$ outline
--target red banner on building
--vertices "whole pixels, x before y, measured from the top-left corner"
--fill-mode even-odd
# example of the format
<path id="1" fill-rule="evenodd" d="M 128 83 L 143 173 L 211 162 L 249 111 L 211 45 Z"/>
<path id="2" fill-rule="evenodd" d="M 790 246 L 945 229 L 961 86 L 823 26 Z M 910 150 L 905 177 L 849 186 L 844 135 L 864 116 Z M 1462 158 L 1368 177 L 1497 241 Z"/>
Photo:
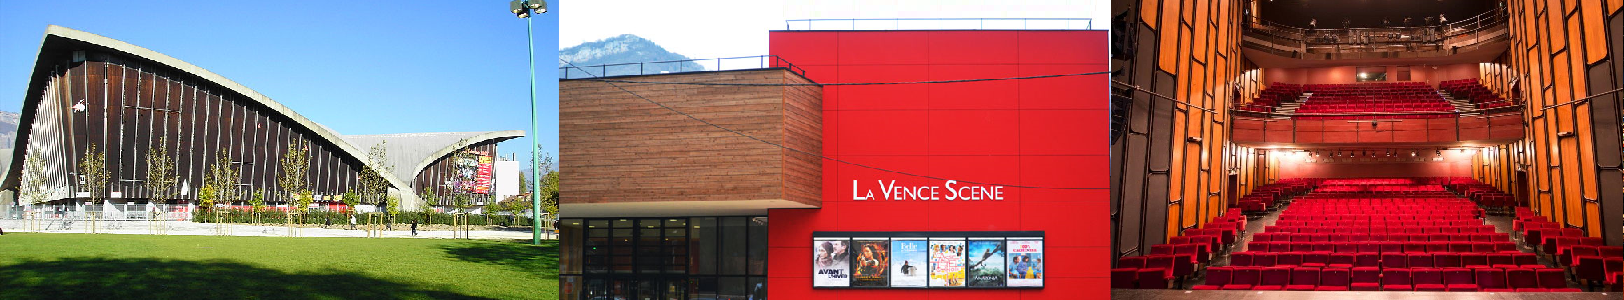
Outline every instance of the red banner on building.
<path id="1" fill-rule="evenodd" d="M 481 156 L 477 156 L 478 162 L 474 185 L 471 192 L 478 194 L 489 194 L 492 187 L 493 161 L 493 157 L 491 156 L 479 155 Z"/>

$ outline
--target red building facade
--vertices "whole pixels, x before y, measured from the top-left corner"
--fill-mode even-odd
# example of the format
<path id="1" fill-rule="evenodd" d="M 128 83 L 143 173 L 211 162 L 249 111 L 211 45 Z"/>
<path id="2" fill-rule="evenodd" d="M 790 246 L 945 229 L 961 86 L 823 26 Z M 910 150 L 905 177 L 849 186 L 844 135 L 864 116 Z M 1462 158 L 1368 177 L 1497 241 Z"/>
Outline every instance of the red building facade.
<path id="1" fill-rule="evenodd" d="M 767 283 L 774 299 L 1069 299 L 1108 297 L 1109 248 L 1107 167 L 1108 161 L 1108 78 L 1102 74 L 1048 78 L 935 84 L 825 86 L 823 90 L 823 163 L 821 208 L 814 209 L 770 209 Z M 975 30 L 971 31 L 775 31 L 770 34 L 771 52 L 806 70 L 805 77 L 819 83 L 932 81 L 983 78 L 1004 78 L 1108 71 L 1107 31 L 1023 31 Z M 1042 287 L 1000 288 L 850 288 L 814 287 L 814 233 L 820 236 L 912 236 L 936 233 L 969 235 L 1037 232 L 1043 237 L 1044 269 Z M 965 193 L 981 197 L 963 200 Z"/>

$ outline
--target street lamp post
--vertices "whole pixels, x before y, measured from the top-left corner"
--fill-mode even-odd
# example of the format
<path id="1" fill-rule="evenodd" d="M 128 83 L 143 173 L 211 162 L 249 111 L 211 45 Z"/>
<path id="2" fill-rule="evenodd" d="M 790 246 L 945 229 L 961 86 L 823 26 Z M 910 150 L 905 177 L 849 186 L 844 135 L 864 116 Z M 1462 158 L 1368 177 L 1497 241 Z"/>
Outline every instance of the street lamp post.
<path id="1" fill-rule="evenodd" d="M 530 17 L 532 12 L 545 14 L 548 10 L 547 3 L 543 0 L 515 0 L 510 2 L 510 11 L 518 17 L 526 20 L 527 30 L 527 46 L 529 50 L 529 80 L 530 112 L 532 129 L 531 133 L 532 167 L 533 173 L 530 179 L 531 186 L 532 212 L 533 245 L 539 245 L 541 238 L 541 202 L 539 188 L 543 170 L 539 170 L 539 150 L 536 146 L 536 135 L 540 132 L 537 120 L 536 105 L 536 78 L 534 64 L 533 23 Z"/>

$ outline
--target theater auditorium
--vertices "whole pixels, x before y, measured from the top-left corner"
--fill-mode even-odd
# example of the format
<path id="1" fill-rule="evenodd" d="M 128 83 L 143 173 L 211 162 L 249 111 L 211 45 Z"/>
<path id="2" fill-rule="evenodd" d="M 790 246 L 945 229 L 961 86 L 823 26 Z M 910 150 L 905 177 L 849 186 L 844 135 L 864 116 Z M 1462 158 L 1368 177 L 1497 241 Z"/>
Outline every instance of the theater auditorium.
<path id="1" fill-rule="evenodd" d="M 1624 267 L 1621 226 L 1624 215 L 1620 87 L 1624 82 L 1624 17 L 1619 0 L 1385 1 L 1233 0 L 1229 1 L 1118 0 L 1113 3 L 1111 158 L 1111 285 L 1114 298 L 1177 298 L 1242 296 L 1289 299 L 1379 296 L 1394 298 L 1462 297 L 1477 298 L 1618 297 Z"/>

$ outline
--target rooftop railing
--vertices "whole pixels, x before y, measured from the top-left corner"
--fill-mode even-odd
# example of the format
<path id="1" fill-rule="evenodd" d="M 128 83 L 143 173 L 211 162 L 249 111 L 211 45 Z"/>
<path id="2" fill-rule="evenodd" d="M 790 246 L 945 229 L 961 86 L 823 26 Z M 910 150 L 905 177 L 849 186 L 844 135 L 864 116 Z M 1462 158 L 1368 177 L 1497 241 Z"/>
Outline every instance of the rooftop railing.
<path id="1" fill-rule="evenodd" d="M 786 30 L 797 31 L 832 30 L 863 31 L 906 30 L 1093 30 L 1094 21 L 1090 18 L 892 18 L 890 19 L 809 19 L 785 20 Z"/>
<path id="2" fill-rule="evenodd" d="M 1462 20 L 1445 24 L 1407 27 L 1351 28 L 1319 29 L 1294 27 L 1265 20 L 1253 19 L 1245 22 L 1245 44 L 1251 48 L 1287 57 L 1306 59 L 1364 59 L 1445 56 L 1478 49 L 1495 42 L 1508 40 L 1508 17 L 1504 9 L 1496 9 Z"/>
<path id="3" fill-rule="evenodd" d="M 638 62 L 581 66 L 577 66 L 566 64 L 559 68 L 559 79 L 575 79 L 605 77 L 649 75 L 694 72 L 702 72 L 778 68 L 785 68 L 794 73 L 803 76 L 807 76 L 805 70 L 776 55 L 750 56 L 644 62 Z"/>

